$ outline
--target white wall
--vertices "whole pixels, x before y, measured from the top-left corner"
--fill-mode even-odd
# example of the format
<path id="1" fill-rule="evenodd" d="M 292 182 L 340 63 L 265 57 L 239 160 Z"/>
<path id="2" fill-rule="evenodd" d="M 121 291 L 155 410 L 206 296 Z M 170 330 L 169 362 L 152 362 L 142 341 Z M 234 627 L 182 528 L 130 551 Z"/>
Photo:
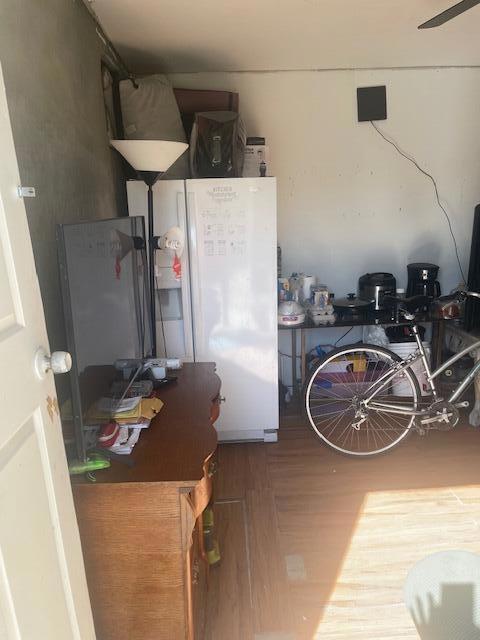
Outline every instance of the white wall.
<path id="1" fill-rule="evenodd" d="M 249 135 L 265 135 L 271 148 L 271 172 L 278 177 L 279 240 L 283 254 L 284 273 L 303 271 L 317 275 L 339 296 L 356 289 L 358 277 L 367 271 L 383 270 L 394 272 L 400 287 L 406 284 L 406 263 L 414 261 L 430 261 L 441 265 L 440 279 L 445 292 L 456 285 L 460 278 L 445 218 L 436 204 L 432 184 L 377 135 L 369 123 L 358 123 L 356 117 L 356 86 L 387 84 L 388 120 L 378 124 L 437 179 L 441 197 L 451 216 L 464 268 L 467 269 L 473 209 L 480 200 L 480 68 L 438 69 L 363 71 L 174 74 L 169 77 L 176 87 L 234 90 L 240 92 L 240 107 Z"/>
<path id="2" fill-rule="evenodd" d="M 406 286 L 406 264 L 415 261 L 429 261 L 441 265 L 440 278 L 444 291 L 448 291 L 461 280 L 446 221 L 436 203 L 432 184 L 378 135 L 369 123 L 357 123 L 356 86 L 387 84 L 388 121 L 377 123 L 436 178 L 442 199 L 451 217 L 464 270 L 467 270 L 474 205 L 480 202 L 480 68 L 362 71 L 174 74 L 169 76 L 176 87 L 222 89 L 240 92 L 240 111 L 246 122 L 248 135 L 265 135 L 271 149 L 271 173 L 278 177 L 278 237 L 282 250 L 284 275 L 298 270 L 316 275 L 334 291 L 337 297 L 356 290 L 358 277 L 368 271 L 384 270 L 394 272 L 399 286 Z M 308 332 L 307 348 L 335 341 L 345 330 L 333 329 Z M 289 336 L 280 332 L 279 345 L 281 350 L 290 354 Z M 360 340 L 361 331 L 355 329 L 344 341 Z M 290 385 L 290 364 L 285 358 L 285 381 Z"/>
<path id="3" fill-rule="evenodd" d="M 57 254 L 56 224 L 89 219 L 113 217 L 126 210 L 125 184 L 120 160 L 109 145 L 104 108 L 100 68 L 104 47 L 96 32 L 95 22 L 82 2 L 66 2 L 62 0 L 1 0 L 0 5 L 0 58 L 2 65 L 17 157 L 22 184 L 36 187 L 36 198 L 25 198 L 25 203 L 51 349 L 66 349 L 66 342 Z M 58 376 L 55 381 L 61 400 L 68 393 L 69 381 L 67 376 Z"/>

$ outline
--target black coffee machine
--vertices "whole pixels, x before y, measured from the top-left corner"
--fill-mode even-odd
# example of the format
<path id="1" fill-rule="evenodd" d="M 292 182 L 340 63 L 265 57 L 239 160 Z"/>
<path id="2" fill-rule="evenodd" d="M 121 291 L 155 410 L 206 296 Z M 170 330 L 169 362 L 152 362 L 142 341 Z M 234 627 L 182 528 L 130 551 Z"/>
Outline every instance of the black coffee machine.
<path id="1" fill-rule="evenodd" d="M 407 297 L 419 295 L 427 296 L 432 299 L 439 297 L 441 294 L 440 284 L 437 280 L 439 266 L 431 263 L 412 263 L 407 266 L 408 276 Z"/>

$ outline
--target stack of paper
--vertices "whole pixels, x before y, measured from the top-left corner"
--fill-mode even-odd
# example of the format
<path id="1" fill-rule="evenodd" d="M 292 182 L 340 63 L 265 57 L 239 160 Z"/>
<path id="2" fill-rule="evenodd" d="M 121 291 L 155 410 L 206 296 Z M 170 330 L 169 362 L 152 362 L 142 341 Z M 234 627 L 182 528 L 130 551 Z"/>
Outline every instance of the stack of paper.
<path id="1" fill-rule="evenodd" d="M 155 397 L 153 398 L 142 398 L 136 411 L 137 415 L 123 414 L 117 416 L 115 420 L 120 424 L 132 426 L 137 425 L 140 427 L 145 428 L 160 410 L 163 406 L 163 402 Z"/>
<path id="2" fill-rule="evenodd" d="M 152 418 L 160 411 L 163 406 L 163 402 L 159 399 L 155 398 L 142 398 L 138 406 L 139 417 L 116 417 L 115 420 L 120 426 L 120 430 L 119 435 L 115 443 L 109 449 L 115 453 L 127 455 L 131 453 L 140 436 L 141 430 L 149 427 Z"/>
<path id="3" fill-rule="evenodd" d="M 121 455 L 129 455 L 132 451 L 139 438 L 141 430 L 140 428 L 134 428 L 129 430 L 129 428 L 123 425 L 120 429 L 119 435 L 114 445 L 108 448 L 111 451 Z"/>
<path id="4" fill-rule="evenodd" d="M 131 398 L 126 398 L 121 401 L 117 399 L 108 397 L 102 397 L 87 411 L 87 421 L 92 424 L 100 424 L 110 420 L 127 419 L 136 419 L 141 417 L 141 397 Z"/>
<path id="5" fill-rule="evenodd" d="M 113 397 L 103 397 L 98 400 L 95 405 L 97 412 L 112 415 L 118 415 L 129 412 L 133 412 L 138 406 L 141 400 L 141 396 L 136 396 L 138 397 L 125 398 L 121 400 Z"/>

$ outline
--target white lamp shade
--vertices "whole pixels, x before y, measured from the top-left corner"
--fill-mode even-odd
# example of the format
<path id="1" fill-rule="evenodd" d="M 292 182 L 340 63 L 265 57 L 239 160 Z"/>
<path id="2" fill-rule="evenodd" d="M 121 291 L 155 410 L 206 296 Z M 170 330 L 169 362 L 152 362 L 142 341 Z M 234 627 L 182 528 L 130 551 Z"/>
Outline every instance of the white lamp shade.
<path id="1" fill-rule="evenodd" d="M 110 143 L 127 161 L 136 171 L 161 172 L 167 171 L 170 167 L 188 147 L 188 144 L 181 142 L 154 140 L 111 140 Z"/>

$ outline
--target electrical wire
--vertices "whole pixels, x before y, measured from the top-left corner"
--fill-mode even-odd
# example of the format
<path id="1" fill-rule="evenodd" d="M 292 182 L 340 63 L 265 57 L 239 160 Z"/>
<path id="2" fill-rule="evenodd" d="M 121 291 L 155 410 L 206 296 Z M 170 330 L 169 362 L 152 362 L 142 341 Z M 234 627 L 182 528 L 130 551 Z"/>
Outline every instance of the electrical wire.
<path id="1" fill-rule="evenodd" d="M 159 281 L 157 276 L 155 276 L 156 290 L 156 299 L 158 302 L 157 308 L 158 308 L 160 316 L 160 320 L 164 349 L 164 357 L 167 358 L 167 349 L 164 323 L 162 305 L 160 292 Z"/>
<path id="2" fill-rule="evenodd" d="M 421 167 L 415 159 L 404 152 L 400 148 L 393 139 L 391 139 L 385 134 L 381 130 L 375 123 L 374 121 L 370 121 L 370 123 L 375 130 L 384 140 L 395 148 L 399 154 L 409 161 L 424 175 L 431 180 L 434 188 L 437 203 L 439 207 L 443 212 L 446 218 L 451 236 L 452 238 L 459 270 L 464 283 L 467 283 L 460 260 L 457 243 L 453 230 L 450 218 L 445 208 L 441 203 L 437 184 L 433 176 Z"/>
<path id="3" fill-rule="evenodd" d="M 292 355 L 280 351 L 277 353 L 281 356 L 286 357 L 291 359 L 292 357 Z M 298 359 L 301 359 L 301 355 L 296 355 L 297 360 Z"/>
<path id="4" fill-rule="evenodd" d="M 341 340 L 347 336 L 354 327 L 352 326 L 334 343 L 334 347 L 336 347 Z"/>

